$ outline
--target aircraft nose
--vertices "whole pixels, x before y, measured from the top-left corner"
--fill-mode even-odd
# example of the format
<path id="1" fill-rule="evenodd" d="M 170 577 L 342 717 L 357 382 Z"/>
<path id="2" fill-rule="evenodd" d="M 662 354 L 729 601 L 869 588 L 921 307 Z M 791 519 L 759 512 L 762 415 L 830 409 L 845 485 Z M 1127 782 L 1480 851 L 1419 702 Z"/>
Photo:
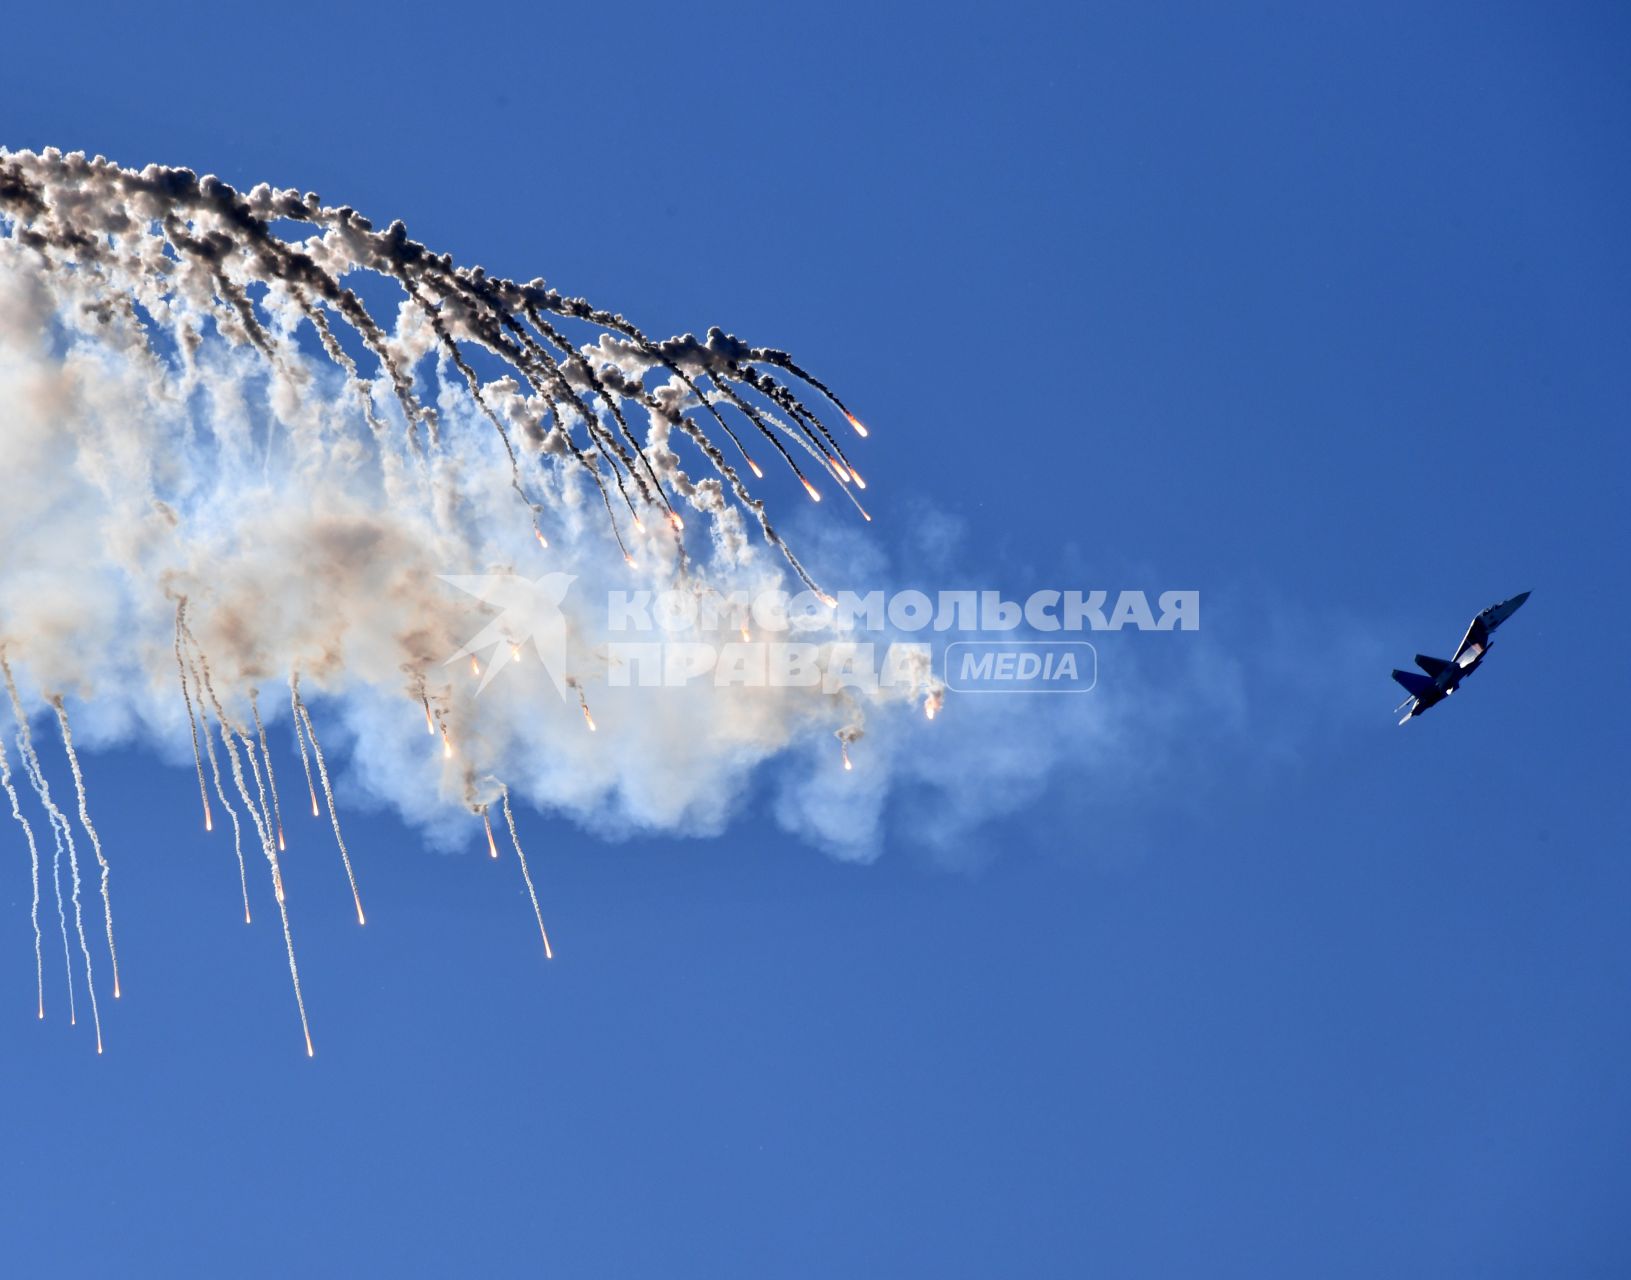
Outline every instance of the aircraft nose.
<path id="1" fill-rule="evenodd" d="M 1511 605 L 1514 610 L 1523 604 L 1529 598 L 1531 591 L 1526 591 L 1512 598 Z"/>

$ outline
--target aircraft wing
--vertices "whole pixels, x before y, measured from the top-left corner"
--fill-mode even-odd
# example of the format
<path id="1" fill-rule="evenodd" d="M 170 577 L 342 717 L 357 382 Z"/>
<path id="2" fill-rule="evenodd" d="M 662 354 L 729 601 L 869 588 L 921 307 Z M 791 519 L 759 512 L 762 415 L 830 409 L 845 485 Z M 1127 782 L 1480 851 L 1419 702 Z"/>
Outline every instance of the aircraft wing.
<path id="1" fill-rule="evenodd" d="M 1471 623 L 1466 634 L 1457 649 L 1453 660 L 1457 666 L 1466 667 L 1476 661 L 1489 646 L 1489 628 L 1485 620 L 1485 616 L 1482 612 Z"/>
<path id="2" fill-rule="evenodd" d="M 1489 646 L 1491 633 L 1526 601 L 1530 593 L 1526 591 L 1515 597 L 1488 607 L 1474 618 L 1455 654 L 1454 660 L 1457 665 L 1465 667 L 1475 662 Z"/>

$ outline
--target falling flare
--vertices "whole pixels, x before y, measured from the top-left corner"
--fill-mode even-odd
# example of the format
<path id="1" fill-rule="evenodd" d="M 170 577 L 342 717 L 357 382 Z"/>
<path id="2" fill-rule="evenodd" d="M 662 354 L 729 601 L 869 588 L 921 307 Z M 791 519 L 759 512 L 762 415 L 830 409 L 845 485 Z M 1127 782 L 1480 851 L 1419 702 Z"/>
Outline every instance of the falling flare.
<path id="1" fill-rule="evenodd" d="M 203 739 L 210 764 L 217 797 L 228 813 L 232 823 L 234 839 L 234 851 L 240 873 L 240 884 L 244 909 L 244 921 L 246 925 L 252 923 L 247 886 L 247 869 L 242 850 L 242 831 L 237 812 L 226 796 L 213 740 L 209 733 L 208 715 L 201 696 L 200 705 L 200 717 L 204 728 Z M 202 690 L 210 691 L 213 704 L 213 691 L 208 689 L 201 676 L 197 664 L 191 664 L 195 684 Z M 225 730 L 223 725 L 221 731 L 224 737 Z"/>
<path id="2" fill-rule="evenodd" d="M 432 717 L 428 702 L 428 698 L 421 697 L 424 710 L 425 721 L 427 729 L 427 734 L 434 736 L 436 730 Z"/>
<path id="3" fill-rule="evenodd" d="M 576 691 L 584 720 L 590 732 L 596 732 L 596 725 L 589 708 L 581 685 L 574 679 L 569 679 L 568 683 Z"/>
<path id="4" fill-rule="evenodd" d="M 9 759 L 5 750 L 3 739 L 0 739 L 0 783 L 10 800 L 12 816 L 23 829 L 29 851 L 32 891 L 31 919 L 34 931 L 37 977 L 38 1012 L 40 1020 L 44 1018 L 43 995 L 43 937 L 39 921 L 40 888 L 39 883 L 40 859 L 32 827 L 21 810 L 19 799 L 12 780 Z"/>
<path id="5" fill-rule="evenodd" d="M 681 517 L 676 513 L 671 511 L 668 518 L 676 531 L 683 531 L 684 527 L 684 523 Z"/>
<path id="6" fill-rule="evenodd" d="M 79 865 L 71 825 L 53 800 L 36 752 L 28 722 L 5 653 L 0 649 L 0 663 L 17 726 L 17 746 L 31 785 L 47 813 L 57 850 L 57 860 L 53 868 L 54 881 L 60 886 L 60 855 L 66 848 L 71 878 L 71 900 L 98 1045 L 101 1041 L 99 1010 L 92 969 L 92 959 L 84 926 Z M 71 1026 L 77 1022 L 72 1000 L 73 972 L 65 918 L 59 886 L 58 893 L 59 917 L 63 926 L 64 948 L 69 980 Z"/>
<path id="7" fill-rule="evenodd" d="M 534 528 L 535 536 L 541 548 L 548 549 L 549 544 L 545 536 L 539 528 L 535 524 Z"/>
<path id="8" fill-rule="evenodd" d="M 74 782 L 81 824 L 90 839 L 101 873 L 101 894 L 104 904 L 106 935 L 109 949 L 112 975 L 112 994 L 116 1000 L 121 996 L 117 950 L 114 941 L 113 924 L 108 887 L 110 866 L 104 855 L 99 835 L 91 821 L 88 810 L 87 791 L 65 706 L 61 698 L 57 697 L 51 700 L 56 712 L 66 753 Z"/>
<path id="9" fill-rule="evenodd" d="M 473 654 L 470 659 L 470 663 L 471 673 L 474 678 L 480 676 L 480 667 L 476 658 Z"/>
<path id="10" fill-rule="evenodd" d="M 276 824 L 278 848 L 280 852 L 286 851 L 279 797 L 265 729 L 258 711 L 258 691 L 251 688 L 250 697 L 253 721 L 257 731 L 263 759 L 265 763 L 267 787 L 271 795 L 272 811 Z"/>
<path id="11" fill-rule="evenodd" d="M 332 826 L 348 882 L 353 895 L 355 910 L 359 926 L 364 926 L 366 922 L 353 866 L 341 831 L 325 759 L 314 729 L 310 714 L 296 689 L 293 700 L 301 722 L 311 743 Z"/>
<path id="12" fill-rule="evenodd" d="M 204 813 L 206 832 L 211 832 L 213 828 L 211 811 L 205 781 L 199 742 L 198 725 L 182 656 L 181 637 L 186 598 L 182 597 L 178 602 L 175 633 L 175 652 L 182 689 L 188 714 L 201 800 Z"/>
<path id="13" fill-rule="evenodd" d="M 756 478 L 763 479 L 764 473 L 757 463 L 750 456 L 747 460 L 749 466 Z"/>
<path id="14" fill-rule="evenodd" d="M 320 816 L 305 737 L 302 727 L 298 707 L 297 691 L 298 687 L 298 672 L 292 672 L 290 682 L 291 704 L 291 715 L 296 741 L 300 751 L 304 774 L 307 782 L 312 815 L 315 819 Z"/>
<path id="15" fill-rule="evenodd" d="M 863 490 L 867 488 L 866 482 L 859 472 L 855 470 L 853 466 L 848 468 L 850 475 L 857 487 Z"/>
<path id="16" fill-rule="evenodd" d="M 821 500 L 821 495 L 809 480 L 801 477 L 801 480 L 806 491 L 812 500 L 819 503 Z"/>
<path id="17" fill-rule="evenodd" d="M 848 746 L 847 742 L 841 742 L 841 755 L 844 771 L 851 771 L 853 768 L 852 762 L 848 752 Z"/>
<path id="18" fill-rule="evenodd" d="M 500 784 L 502 805 L 512 841 L 535 914 L 543 943 L 546 960 L 553 960 L 552 948 L 544 923 L 536 891 L 518 835 L 509 800 L 508 788 Z"/>
<path id="19" fill-rule="evenodd" d="M 490 822 L 487 808 L 482 808 L 482 818 L 489 847 L 491 858 L 495 860 L 499 857 Z"/>
<path id="20" fill-rule="evenodd" d="M 846 412 L 844 415 L 854 429 L 862 438 L 866 438 L 869 434 L 867 427 L 858 419 L 852 414 Z"/>
<path id="21" fill-rule="evenodd" d="M 444 726 L 441 734 L 444 748 L 443 755 L 443 759 L 451 759 L 454 754 L 452 743 L 447 731 Z"/>

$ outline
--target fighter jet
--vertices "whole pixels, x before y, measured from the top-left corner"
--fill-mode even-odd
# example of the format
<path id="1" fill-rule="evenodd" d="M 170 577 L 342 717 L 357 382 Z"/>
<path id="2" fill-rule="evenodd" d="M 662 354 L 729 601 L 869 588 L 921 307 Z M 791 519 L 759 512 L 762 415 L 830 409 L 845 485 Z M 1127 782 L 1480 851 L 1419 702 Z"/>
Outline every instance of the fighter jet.
<path id="1" fill-rule="evenodd" d="M 1510 599 L 1486 608 L 1473 619 L 1453 658 L 1449 660 L 1418 654 L 1414 660 L 1426 675 L 1394 669 L 1391 676 L 1411 694 L 1395 711 L 1406 711 L 1398 723 L 1402 724 L 1452 695 L 1465 678 L 1481 664 L 1492 645 L 1492 633 L 1528 599 L 1530 592 L 1526 591 Z"/>

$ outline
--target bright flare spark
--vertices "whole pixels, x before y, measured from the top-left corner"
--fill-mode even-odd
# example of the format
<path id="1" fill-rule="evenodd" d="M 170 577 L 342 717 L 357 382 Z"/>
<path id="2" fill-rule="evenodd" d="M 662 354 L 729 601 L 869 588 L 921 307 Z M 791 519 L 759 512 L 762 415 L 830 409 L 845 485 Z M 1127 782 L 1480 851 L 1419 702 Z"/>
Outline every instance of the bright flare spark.
<path id="1" fill-rule="evenodd" d="M 535 536 L 540 546 L 546 550 L 550 545 L 542 531 L 535 526 Z"/>
<path id="2" fill-rule="evenodd" d="M 816 502 L 821 502 L 821 496 L 818 490 L 806 479 L 801 478 L 805 489 L 812 500 Z"/>
<path id="3" fill-rule="evenodd" d="M 841 743 L 841 755 L 843 764 L 843 768 L 847 771 L 851 771 L 853 767 L 852 762 L 847 749 L 847 743 Z"/>
<path id="4" fill-rule="evenodd" d="M 868 428 L 852 414 L 846 412 L 845 416 L 857 433 L 864 438 L 869 435 Z"/>
<path id="5" fill-rule="evenodd" d="M 499 857 L 487 810 L 483 807 L 482 818 L 489 847 L 491 858 L 495 860 Z"/>

